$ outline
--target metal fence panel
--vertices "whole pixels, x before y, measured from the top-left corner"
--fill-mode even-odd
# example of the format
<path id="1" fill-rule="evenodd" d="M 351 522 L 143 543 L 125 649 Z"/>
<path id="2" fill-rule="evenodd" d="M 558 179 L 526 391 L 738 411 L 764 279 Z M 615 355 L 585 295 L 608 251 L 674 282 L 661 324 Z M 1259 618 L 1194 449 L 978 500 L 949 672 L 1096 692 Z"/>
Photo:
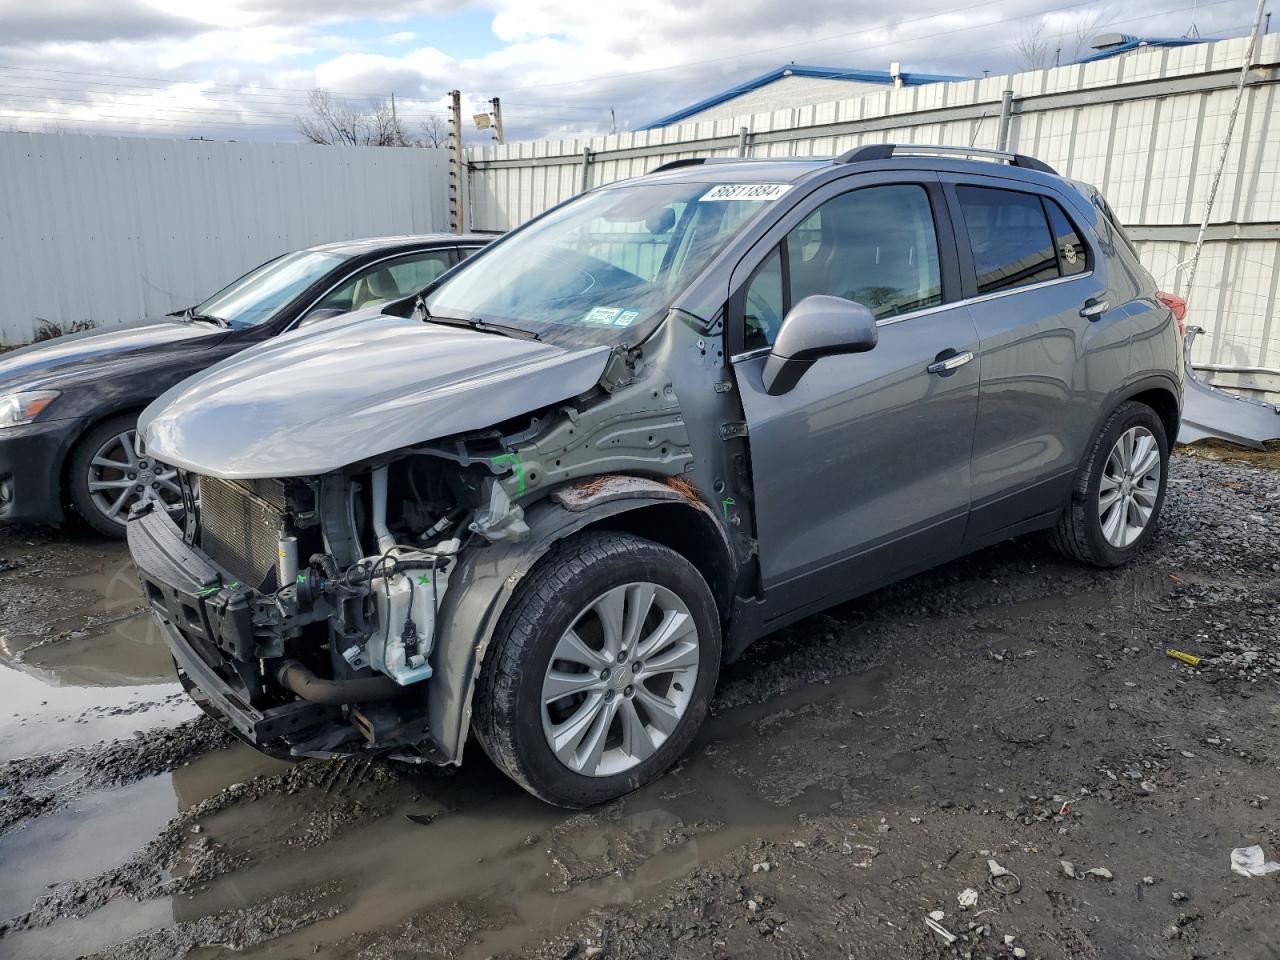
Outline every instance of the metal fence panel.
<path id="1" fill-rule="evenodd" d="M 448 165 L 446 150 L 325 147 L 306 144 L 258 144 L 0 132 L 0 281 L 6 295 L 0 318 L 0 344 L 21 343 L 31 338 L 41 318 L 66 326 L 84 320 L 107 325 L 165 313 L 197 302 L 249 269 L 277 254 L 320 242 L 371 236 L 447 231 Z"/>

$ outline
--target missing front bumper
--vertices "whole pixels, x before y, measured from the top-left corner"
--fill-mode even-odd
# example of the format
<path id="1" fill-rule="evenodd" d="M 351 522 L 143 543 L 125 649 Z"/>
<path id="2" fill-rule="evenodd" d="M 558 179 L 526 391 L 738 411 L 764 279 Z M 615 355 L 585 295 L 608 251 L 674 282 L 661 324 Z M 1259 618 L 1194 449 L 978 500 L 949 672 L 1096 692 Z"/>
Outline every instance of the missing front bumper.
<path id="1" fill-rule="evenodd" d="M 261 681 L 252 657 L 252 631 L 246 595 L 233 589 L 234 580 L 185 543 L 177 526 L 164 512 L 154 511 L 130 520 L 127 529 L 128 541 L 146 599 L 178 668 L 202 693 L 221 720 L 243 738 L 262 748 L 286 742 L 300 744 L 319 728 L 341 719 L 340 710 L 331 705 L 299 701 L 261 708 L 252 703 Z"/>

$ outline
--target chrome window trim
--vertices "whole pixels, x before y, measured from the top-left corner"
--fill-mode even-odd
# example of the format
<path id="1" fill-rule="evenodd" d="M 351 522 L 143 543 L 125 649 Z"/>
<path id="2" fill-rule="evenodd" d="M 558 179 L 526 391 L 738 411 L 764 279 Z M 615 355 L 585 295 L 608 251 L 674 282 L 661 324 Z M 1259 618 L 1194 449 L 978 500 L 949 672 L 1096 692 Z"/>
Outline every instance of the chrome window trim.
<path id="1" fill-rule="evenodd" d="M 392 254 L 370 262 L 347 274 L 327 288 L 304 309 L 298 315 L 280 334 L 290 332 L 298 326 L 316 306 L 337 289 L 345 284 L 364 271 L 379 264 L 419 254 L 453 251 L 457 252 L 460 248 L 458 244 L 447 244 L 440 246 L 433 246 Z"/>
<path id="2" fill-rule="evenodd" d="M 937 305 L 882 319 L 876 321 L 877 328 L 891 325 L 958 307 L 987 302 L 1009 296 L 1085 279 L 1093 276 L 1094 271 L 1090 270 L 1084 273 L 1065 277 L 1059 277 L 1023 286 L 1015 287 Z M 766 354 L 770 351 L 772 347 L 760 347 L 731 356 L 730 363 L 735 363 Z"/>

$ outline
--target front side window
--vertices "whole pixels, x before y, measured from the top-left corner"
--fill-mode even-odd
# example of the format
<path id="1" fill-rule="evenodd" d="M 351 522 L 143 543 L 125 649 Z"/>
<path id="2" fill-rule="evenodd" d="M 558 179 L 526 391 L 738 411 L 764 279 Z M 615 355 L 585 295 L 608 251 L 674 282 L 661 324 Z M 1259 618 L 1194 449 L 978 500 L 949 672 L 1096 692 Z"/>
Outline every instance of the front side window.
<path id="1" fill-rule="evenodd" d="M 235 329 L 268 322 L 293 302 L 295 298 L 324 277 L 348 258 L 344 255 L 317 251 L 299 251 L 276 258 L 250 272 L 191 310 L 193 315 L 219 318 Z"/>
<path id="2" fill-rule="evenodd" d="M 942 300 L 938 241 L 928 193 L 921 185 L 899 184 L 861 188 L 826 201 L 789 233 L 784 242 L 789 276 L 783 277 L 780 262 L 774 267 L 775 250 L 748 282 L 745 299 L 746 325 L 744 347 L 749 350 L 772 344 L 781 324 L 784 281 L 787 285 L 786 303 L 793 305 L 814 294 L 835 296 L 864 304 L 878 320 L 940 304 Z"/>
<path id="3" fill-rule="evenodd" d="M 1002 189 L 961 185 L 956 190 L 973 256 L 979 295 L 1054 279 L 1059 276 L 1055 245 L 1038 195 Z"/>
<path id="4" fill-rule="evenodd" d="M 433 290 L 425 299 L 429 314 L 444 319 L 481 320 L 526 329 L 561 345 L 636 343 L 663 318 L 669 305 L 744 225 L 786 193 L 786 184 L 626 183 L 583 195 L 497 243 L 494 248 Z"/>

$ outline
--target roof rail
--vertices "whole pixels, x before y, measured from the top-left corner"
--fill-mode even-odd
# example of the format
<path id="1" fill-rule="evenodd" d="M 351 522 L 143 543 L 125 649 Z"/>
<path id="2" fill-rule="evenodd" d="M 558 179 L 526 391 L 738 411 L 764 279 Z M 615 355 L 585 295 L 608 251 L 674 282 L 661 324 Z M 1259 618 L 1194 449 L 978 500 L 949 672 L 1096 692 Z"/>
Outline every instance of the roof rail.
<path id="1" fill-rule="evenodd" d="M 693 157 L 673 160 L 659 165 L 648 173 L 655 173 L 661 171 L 699 165 L 710 164 L 732 163 L 747 158 L 733 157 Z"/>
<path id="2" fill-rule="evenodd" d="M 1021 168 L 1035 170 L 1057 176 L 1057 171 L 1037 158 L 1011 152 L 981 148 L 938 145 L 896 144 L 871 144 L 849 150 L 835 159 L 837 163 L 847 163 L 884 160 L 896 156 L 916 155 L 923 156 L 935 155 L 982 158 L 1002 161 Z"/>
<path id="3" fill-rule="evenodd" d="M 685 167 L 705 164 L 711 158 L 701 157 L 692 157 L 673 160 L 659 165 L 649 172 L 654 173 L 661 171 Z"/>

